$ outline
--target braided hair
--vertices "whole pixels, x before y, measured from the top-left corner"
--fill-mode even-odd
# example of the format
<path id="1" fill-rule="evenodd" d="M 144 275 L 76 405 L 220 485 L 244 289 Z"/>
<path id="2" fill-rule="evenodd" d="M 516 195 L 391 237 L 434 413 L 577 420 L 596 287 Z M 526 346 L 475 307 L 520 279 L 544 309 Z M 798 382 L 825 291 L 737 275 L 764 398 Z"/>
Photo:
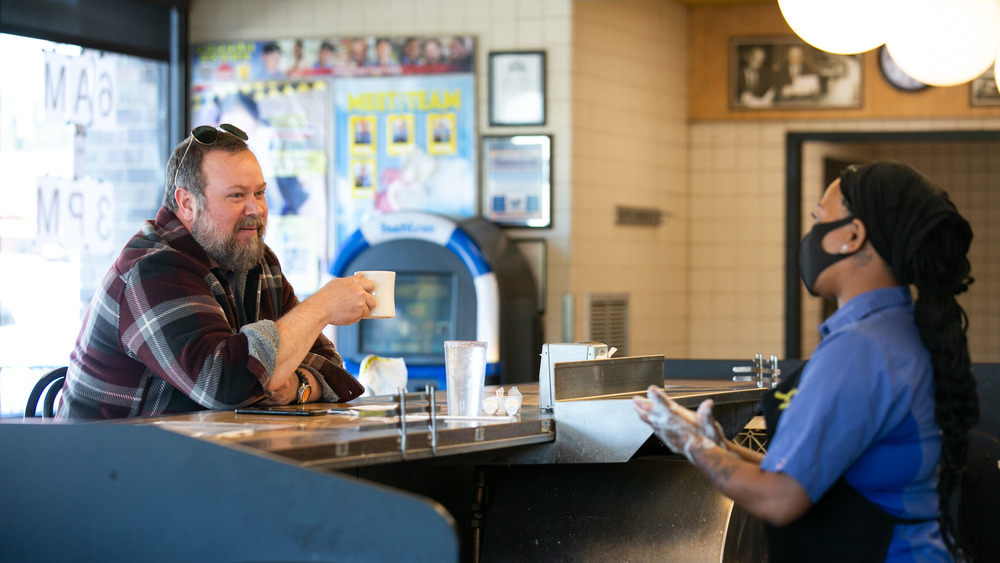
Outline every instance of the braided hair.
<path id="1" fill-rule="evenodd" d="M 851 166 L 841 173 L 841 189 L 848 209 L 865 224 L 872 245 L 900 282 L 916 287 L 918 295 L 914 305 L 914 318 L 924 344 L 930 353 L 935 383 L 935 419 L 942 433 L 938 486 L 941 530 L 946 546 L 956 557 L 961 557 L 951 509 L 952 500 L 968 450 L 968 429 L 977 423 L 979 415 L 978 400 L 966 335 L 969 319 L 955 297 L 966 291 L 973 280 L 967 255 L 972 239 L 972 230 L 945 192 L 913 168 L 901 163 L 879 162 L 862 166 Z"/>

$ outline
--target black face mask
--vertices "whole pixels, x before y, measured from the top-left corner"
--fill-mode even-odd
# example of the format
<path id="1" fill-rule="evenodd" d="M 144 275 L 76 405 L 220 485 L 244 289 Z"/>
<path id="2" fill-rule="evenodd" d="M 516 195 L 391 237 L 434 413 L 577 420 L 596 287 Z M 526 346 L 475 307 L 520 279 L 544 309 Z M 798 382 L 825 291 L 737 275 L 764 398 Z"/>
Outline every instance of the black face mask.
<path id="1" fill-rule="evenodd" d="M 799 272 L 805 286 L 811 295 L 818 296 L 813 287 L 820 273 L 835 263 L 854 254 L 829 254 L 822 247 L 822 240 L 828 233 L 852 222 L 855 217 L 846 217 L 846 218 L 826 223 L 816 223 L 801 241 L 799 250 L 798 263 Z"/>

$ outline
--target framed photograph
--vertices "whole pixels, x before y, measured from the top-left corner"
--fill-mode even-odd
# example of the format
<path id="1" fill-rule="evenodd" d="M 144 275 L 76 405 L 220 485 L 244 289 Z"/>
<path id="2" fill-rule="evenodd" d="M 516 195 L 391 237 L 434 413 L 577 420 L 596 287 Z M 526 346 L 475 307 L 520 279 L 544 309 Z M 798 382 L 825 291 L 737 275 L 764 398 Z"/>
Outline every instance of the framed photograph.
<path id="1" fill-rule="evenodd" d="M 732 39 L 730 54 L 730 107 L 735 110 L 860 108 L 862 104 L 862 55 L 838 55 L 819 50 L 794 37 L 746 37 Z"/>
<path id="2" fill-rule="evenodd" d="M 542 125 L 546 124 L 546 53 L 541 51 L 529 52 L 494 52 L 489 54 L 489 125 L 494 126 L 509 126 Z"/>
<path id="3" fill-rule="evenodd" d="M 552 139 L 550 135 L 519 135 L 515 136 L 482 136 L 482 214 L 484 218 L 501 226 L 524 227 L 551 227 L 551 149 Z"/>
<path id="4" fill-rule="evenodd" d="M 429 153 L 435 155 L 451 155 L 456 153 L 456 117 L 454 113 L 444 113 L 442 114 L 428 114 L 426 118 L 427 145 Z"/>
<path id="5" fill-rule="evenodd" d="M 372 159 L 352 159 L 351 163 L 352 177 L 352 195 L 355 197 L 370 197 L 377 189 L 375 174 L 376 162 Z"/>
<path id="6" fill-rule="evenodd" d="M 413 114 L 395 114 L 387 116 L 386 123 L 386 130 L 385 134 L 386 142 L 386 150 L 389 155 L 404 155 L 413 150 L 414 144 L 414 136 L 415 124 Z"/>
<path id="7" fill-rule="evenodd" d="M 970 83 L 970 106 L 1000 106 L 1000 91 L 994 78 L 995 67 L 992 64 L 989 69 Z"/>
<path id="8" fill-rule="evenodd" d="M 525 258 L 535 278 L 539 297 L 538 309 L 540 313 L 544 313 L 546 307 L 547 275 L 547 251 L 546 240 L 542 239 L 519 239 L 511 241 L 514 245 L 522 254 Z"/>
<path id="9" fill-rule="evenodd" d="M 376 151 L 375 148 L 377 146 L 376 116 L 351 116 L 349 125 L 351 133 L 350 138 L 350 153 L 353 155 L 374 155 Z"/>

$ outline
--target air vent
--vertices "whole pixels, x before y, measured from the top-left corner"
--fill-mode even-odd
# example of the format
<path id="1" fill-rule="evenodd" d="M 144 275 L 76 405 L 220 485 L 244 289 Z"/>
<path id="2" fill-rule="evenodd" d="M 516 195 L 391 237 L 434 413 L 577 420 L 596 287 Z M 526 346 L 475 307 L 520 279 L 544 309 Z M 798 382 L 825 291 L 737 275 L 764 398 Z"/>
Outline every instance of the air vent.
<path id="1" fill-rule="evenodd" d="M 588 341 L 599 342 L 618 349 L 614 356 L 628 356 L 628 294 L 590 294 L 586 300 L 587 306 L 586 312 Z"/>
<path id="2" fill-rule="evenodd" d="M 659 209 L 651 208 L 616 206 L 616 224 L 621 225 L 644 226 L 656 227 L 662 223 L 664 212 Z"/>

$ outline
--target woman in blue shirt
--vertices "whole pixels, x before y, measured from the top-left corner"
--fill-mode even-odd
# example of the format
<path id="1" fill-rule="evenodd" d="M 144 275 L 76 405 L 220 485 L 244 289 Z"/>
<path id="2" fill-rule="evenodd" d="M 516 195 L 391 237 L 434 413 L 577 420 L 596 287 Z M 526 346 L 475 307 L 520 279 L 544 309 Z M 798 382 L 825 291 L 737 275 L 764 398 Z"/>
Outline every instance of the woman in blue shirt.
<path id="1" fill-rule="evenodd" d="M 949 506 L 967 450 L 967 430 L 978 420 L 978 405 L 965 334 L 966 315 L 955 299 L 972 281 L 967 253 L 972 237 L 971 229 L 943 191 L 914 169 L 899 163 L 881 162 L 847 169 L 828 187 L 813 214 L 816 223 L 800 245 L 799 270 L 809 292 L 838 301 L 838 311 L 820 325 L 822 340 L 802 370 L 785 379 L 761 402 L 771 437 L 764 457 L 725 440 L 711 416 L 711 401 L 704 402 L 694 414 L 671 401 L 662 390 L 651 386 L 647 399 L 636 397 L 637 412 L 669 447 L 686 455 L 725 494 L 766 523 L 770 561 L 948 561 L 958 552 Z M 909 285 L 915 286 L 918 297 L 913 303 Z"/>

